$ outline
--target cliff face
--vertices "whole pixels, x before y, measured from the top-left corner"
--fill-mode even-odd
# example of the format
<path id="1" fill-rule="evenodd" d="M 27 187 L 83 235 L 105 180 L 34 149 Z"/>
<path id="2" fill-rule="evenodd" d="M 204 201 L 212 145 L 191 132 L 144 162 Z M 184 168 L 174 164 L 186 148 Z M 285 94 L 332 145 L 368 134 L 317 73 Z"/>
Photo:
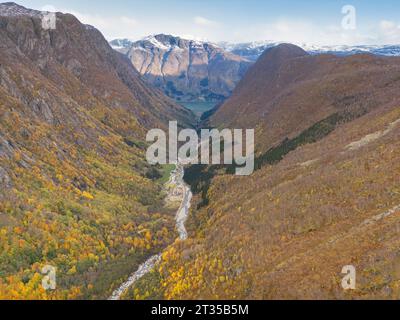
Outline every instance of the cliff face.
<path id="1" fill-rule="evenodd" d="M 183 101 L 194 101 L 198 100 L 219 101 L 228 97 L 236 85 L 244 75 L 251 63 L 245 59 L 227 52 L 216 46 L 208 43 L 188 40 L 166 35 L 156 35 L 140 41 L 133 43 L 127 54 L 135 67 L 150 83 L 161 89 L 172 98 Z"/>
<path id="2" fill-rule="evenodd" d="M 187 123 L 191 114 L 176 105 L 159 91 L 151 89 L 141 80 L 139 75 L 124 56 L 112 50 L 99 31 L 90 26 L 81 24 L 73 15 L 57 15 L 57 30 L 43 30 L 41 27 L 40 12 L 26 9 L 25 14 L 16 14 L 8 9 L 8 14 L 3 14 L 1 27 L 2 39 L 2 51 L 3 67 L 12 62 L 19 66 L 24 64 L 34 68 L 49 80 L 65 90 L 67 94 L 78 101 L 88 104 L 87 99 L 83 100 L 81 96 L 67 86 L 67 82 L 78 81 L 82 84 L 80 90 L 85 90 L 96 98 L 112 107 L 124 109 L 133 116 L 144 127 L 153 127 L 161 122 L 165 123 L 167 119 L 177 119 Z M 11 6 L 2 5 L 3 9 Z"/>

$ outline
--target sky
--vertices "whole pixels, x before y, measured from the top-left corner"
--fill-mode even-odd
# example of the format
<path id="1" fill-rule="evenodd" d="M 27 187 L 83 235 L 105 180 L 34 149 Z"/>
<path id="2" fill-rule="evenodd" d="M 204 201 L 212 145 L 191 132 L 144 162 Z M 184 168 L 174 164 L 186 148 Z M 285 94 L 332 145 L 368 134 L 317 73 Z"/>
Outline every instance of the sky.
<path id="1" fill-rule="evenodd" d="M 394 0 L 250 0 L 123 0 L 101 1 L 66 0 L 36 0 L 24 1 L 13 0 L 27 8 L 53 10 L 71 13 L 84 23 L 92 25 L 99 29 L 107 39 L 124 38 L 136 40 L 152 34 L 166 33 L 192 39 L 205 40 L 216 42 L 225 41 L 235 43 L 266 40 L 321 45 L 400 44 L 400 0 Z"/>

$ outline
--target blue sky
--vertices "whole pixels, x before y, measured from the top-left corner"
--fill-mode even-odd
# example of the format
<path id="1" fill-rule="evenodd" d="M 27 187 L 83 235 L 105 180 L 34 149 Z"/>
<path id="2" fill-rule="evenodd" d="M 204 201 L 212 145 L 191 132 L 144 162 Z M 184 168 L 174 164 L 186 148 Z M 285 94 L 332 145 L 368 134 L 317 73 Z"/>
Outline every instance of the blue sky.
<path id="1" fill-rule="evenodd" d="M 394 0 L 306 0 L 302 1 L 298 0 L 131 0 L 95 1 L 69 0 L 43 0 L 16 1 L 20 4 L 31 8 L 40 9 L 45 6 L 54 8 L 58 11 L 74 13 L 82 22 L 94 25 L 109 39 L 122 38 L 138 39 L 150 34 L 163 33 L 172 34 L 190 38 L 218 41 L 243 42 L 261 40 L 287 41 L 299 43 L 339 45 L 370 44 L 400 44 L 400 0 Z M 356 28 L 349 30 L 342 27 L 343 16 L 342 9 L 344 5 L 352 5 L 356 10 Z"/>

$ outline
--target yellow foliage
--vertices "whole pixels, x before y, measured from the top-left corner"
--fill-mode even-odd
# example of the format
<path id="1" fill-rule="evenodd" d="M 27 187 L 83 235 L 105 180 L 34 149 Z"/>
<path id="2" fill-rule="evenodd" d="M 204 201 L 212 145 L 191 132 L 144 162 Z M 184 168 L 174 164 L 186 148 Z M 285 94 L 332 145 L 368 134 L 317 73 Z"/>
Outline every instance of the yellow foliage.
<path id="1" fill-rule="evenodd" d="M 83 193 L 82 191 L 82 196 L 87 199 L 92 200 L 94 199 L 94 196 L 88 192 L 84 191 Z"/>

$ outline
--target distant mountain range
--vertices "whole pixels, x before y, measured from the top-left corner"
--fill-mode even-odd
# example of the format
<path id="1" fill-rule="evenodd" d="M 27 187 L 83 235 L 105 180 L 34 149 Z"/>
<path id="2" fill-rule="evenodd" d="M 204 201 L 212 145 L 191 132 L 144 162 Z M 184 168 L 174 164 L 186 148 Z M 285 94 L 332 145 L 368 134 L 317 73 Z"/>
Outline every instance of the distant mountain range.
<path id="1" fill-rule="evenodd" d="M 183 39 L 169 35 L 159 34 L 161 35 L 150 36 L 142 40 L 133 42 L 126 39 L 120 40 L 115 40 L 110 43 L 114 49 L 127 55 L 136 69 L 140 72 L 148 82 L 161 89 L 169 96 L 179 101 L 221 101 L 228 97 L 241 79 L 251 64 L 249 60 L 229 52 L 211 43 Z"/>
<path id="2" fill-rule="evenodd" d="M 357 54 L 368 53 L 385 56 L 400 56 L 400 45 L 361 45 L 353 46 L 343 45 L 321 46 L 307 44 L 303 43 L 303 44 L 296 43 L 296 45 L 302 48 L 310 54 L 320 54 L 327 53 L 342 56 Z M 213 45 L 221 48 L 228 52 L 255 62 L 264 51 L 270 48 L 275 47 L 285 42 L 267 41 L 258 41 L 242 43 L 219 42 Z M 127 39 L 117 39 L 110 42 L 110 45 L 115 49 L 121 52 L 126 52 L 132 45 L 134 41 Z"/>
<path id="3" fill-rule="evenodd" d="M 302 48 L 310 54 L 322 54 L 327 53 L 342 56 L 346 56 L 355 54 L 368 53 L 385 56 L 400 56 L 400 45 L 370 45 L 348 46 L 344 45 L 330 46 L 321 46 L 305 44 L 295 44 Z M 264 41 L 258 41 L 254 42 L 234 44 L 225 42 L 218 43 L 218 46 L 236 55 L 238 55 L 252 61 L 256 61 L 263 52 L 268 49 L 282 44 L 282 42 Z"/>

